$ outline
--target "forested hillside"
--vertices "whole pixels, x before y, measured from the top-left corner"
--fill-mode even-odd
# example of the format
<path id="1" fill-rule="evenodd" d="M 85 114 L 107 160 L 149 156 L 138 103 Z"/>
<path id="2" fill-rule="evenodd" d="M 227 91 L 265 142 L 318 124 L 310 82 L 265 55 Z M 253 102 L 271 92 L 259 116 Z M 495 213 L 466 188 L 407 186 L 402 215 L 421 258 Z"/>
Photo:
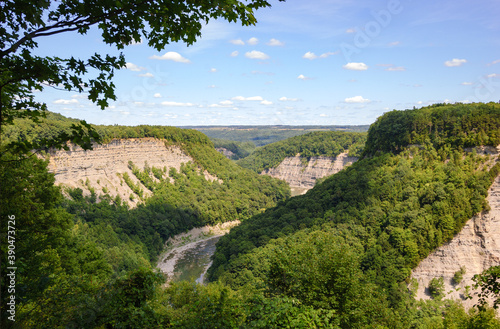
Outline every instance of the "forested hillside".
<path id="1" fill-rule="evenodd" d="M 415 325 L 416 318 L 406 310 L 409 294 L 404 283 L 413 268 L 436 247 L 451 239 L 471 216 L 488 207 L 485 201 L 486 191 L 500 171 L 500 163 L 494 158 L 462 150 L 466 146 L 500 144 L 497 138 L 500 132 L 500 104 L 490 103 L 465 105 L 438 105 L 416 110 L 390 112 L 381 117 L 370 129 L 364 158 L 343 171 L 327 179 L 304 196 L 295 197 L 245 222 L 219 241 L 213 264 L 209 272 L 211 280 L 221 280 L 235 289 L 249 285 L 266 291 L 271 295 L 298 299 L 302 303 L 322 312 L 334 309 L 340 321 L 356 312 L 369 317 L 373 310 L 365 306 L 363 298 L 347 305 L 340 300 L 352 301 L 362 293 L 356 289 L 366 289 L 366 299 L 374 298 L 368 305 L 377 303 L 397 317 L 404 328 Z M 323 243 L 329 239 L 335 239 L 336 248 L 328 251 Z M 358 320 L 349 318 L 343 327 L 349 327 Z M 425 122 L 425 129 L 421 130 L 417 122 Z M 355 250 L 352 256 L 343 250 Z M 301 243 L 310 239 L 314 244 Z M 342 264 L 355 264 L 354 268 Z"/>
<path id="2" fill-rule="evenodd" d="M 241 166 L 252 170 L 259 173 L 267 169 L 276 167 L 287 157 L 293 157 L 299 154 L 307 162 L 309 157 L 318 156 L 335 157 L 344 152 L 348 152 L 350 156 L 360 156 L 362 150 L 366 139 L 366 133 L 339 132 L 335 131 L 327 131 L 325 132 L 313 132 L 289 138 L 285 140 L 266 145 L 257 149 L 249 156 L 236 162 Z"/>

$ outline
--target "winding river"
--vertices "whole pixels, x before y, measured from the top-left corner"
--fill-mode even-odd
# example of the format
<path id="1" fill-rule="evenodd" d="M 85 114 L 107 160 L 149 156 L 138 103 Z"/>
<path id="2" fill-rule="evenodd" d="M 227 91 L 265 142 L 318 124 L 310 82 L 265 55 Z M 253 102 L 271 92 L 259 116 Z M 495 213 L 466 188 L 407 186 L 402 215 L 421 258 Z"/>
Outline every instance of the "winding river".
<path id="1" fill-rule="evenodd" d="M 199 283 L 203 283 L 206 272 L 211 264 L 211 257 L 215 252 L 215 245 L 222 235 L 228 233 L 231 228 L 239 224 L 239 220 L 213 226 L 207 226 L 190 230 L 189 232 L 180 234 L 168 240 L 165 250 L 159 258 L 157 266 L 160 270 L 168 276 L 167 282 L 174 282 L 186 280 L 194 280 Z"/>

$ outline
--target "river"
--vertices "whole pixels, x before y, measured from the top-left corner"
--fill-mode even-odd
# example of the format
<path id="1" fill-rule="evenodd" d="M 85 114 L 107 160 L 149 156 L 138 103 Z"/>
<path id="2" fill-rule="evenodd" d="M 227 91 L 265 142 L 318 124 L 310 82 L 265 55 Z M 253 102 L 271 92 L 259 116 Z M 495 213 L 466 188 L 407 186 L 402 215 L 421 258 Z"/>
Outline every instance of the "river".
<path id="1" fill-rule="evenodd" d="M 221 224 L 214 226 L 207 226 L 200 228 L 196 228 L 171 238 L 167 241 L 165 250 L 159 258 L 157 266 L 160 270 L 168 276 L 167 282 L 175 282 L 185 280 L 195 280 L 196 282 L 203 283 L 206 272 L 211 264 L 211 257 L 215 252 L 215 245 L 222 235 L 228 233 L 231 228 L 239 224 L 239 221 L 234 221 Z"/>

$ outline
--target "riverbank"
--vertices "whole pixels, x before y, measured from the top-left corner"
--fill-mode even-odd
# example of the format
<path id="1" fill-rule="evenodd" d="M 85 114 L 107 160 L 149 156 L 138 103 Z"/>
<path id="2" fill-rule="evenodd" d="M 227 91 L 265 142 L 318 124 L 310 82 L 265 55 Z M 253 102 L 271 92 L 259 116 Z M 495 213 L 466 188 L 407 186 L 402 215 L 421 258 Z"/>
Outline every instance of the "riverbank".
<path id="1" fill-rule="evenodd" d="M 202 278 L 210 265 L 210 257 L 215 251 L 215 244 L 220 236 L 224 235 L 229 232 L 231 228 L 240 224 L 240 221 L 233 221 L 213 226 L 206 226 L 192 229 L 185 233 L 179 234 L 169 239 L 165 245 L 165 249 L 158 259 L 157 267 L 168 276 L 167 282 L 184 277 L 182 272 L 186 271 L 189 266 L 184 264 L 187 257 L 194 264 L 197 270 Z M 197 259 L 198 256 L 192 254 L 202 248 L 202 259 Z M 217 239 L 211 244 L 212 248 L 208 247 L 209 242 L 214 239 Z M 183 262 L 183 267 L 178 265 Z"/>

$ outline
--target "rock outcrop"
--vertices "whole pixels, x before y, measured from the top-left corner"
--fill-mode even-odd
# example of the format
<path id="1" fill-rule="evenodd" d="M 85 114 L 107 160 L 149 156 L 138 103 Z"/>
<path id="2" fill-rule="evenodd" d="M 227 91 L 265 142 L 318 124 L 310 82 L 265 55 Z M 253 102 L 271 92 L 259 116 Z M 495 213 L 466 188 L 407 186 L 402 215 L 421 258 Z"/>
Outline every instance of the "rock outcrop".
<path id="1" fill-rule="evenodd" d="M 500 176 L 498 176 L 488 191 L 487 200 L 491 209 L 478 214 L 468 221 L 463 228 L 451 241 L 437 249 L 419 264 L 412 272 L 412 278 L 418 282 L 418 288 L 416 294 L 416 299 L 430 299 L 430 294 L 428 289 L 430 281 L 434 278 L 443 277 L 446 298 L 462 300 L 465 307 L 469 308 L 478 302 L 474 294 L 472 277 L 491 267 L 500 265 Z M 462 267 L 465 271 L 462 281 L 458 284 L 453 281 L 454 276 Z M 466 295 L 471 295 L 474 299 L 465 299 Z M 488 152 L 483 154 L 492 154 Z"/>
<path id="2" fill-rule="evenodd" d="M 87 196 L 91 188 L 95 190 L 96 194 L 102 194 L 107 193 L 114 198 L 118 195 L 132 207 L 136 205 L 139 199 L 124 181 L 123 174 L 127 173 L 134 183 L 140 185 L 147 196 L 151 193 L 136 178 L 129 167 L 129 162 L 144 170 L 145 165 L 162 169 L 165 173 L 163 177 L 167 178 L 170 168 L 175 168 L 178 172 L 182 163 L 194 162 L 192 158 L 186 154 L 177 146 L 166 146 L 164 141 L 153 138 L 140 138 L 138 139 L 116 139 L 107 144 L 99 145 L 94 145 L 93 150 L 85 151 L 78 146 L 71 145 L 69 151 L 62 150 L 54 151 L 49 154 L 49 170 L 55 174 L 56 183 L 73 188 L 81 188 Z M 205 178 L 213 181 L 218 179 L 205 172 Z"/>
<path id="3" fill-rule="evenodd" d="M 290 187 L 295 188 L 302 188 L 305 190 L 311 189 L 315 184 L 317 179 L 337 173 L 345 167 L 358 160 L 356 157 L 349 157 L 346 153 L 342 153 L 335 157 L 325 157 L 321 156 L 317 157 L 311 157 L 309 161 L 305 164 L 299 154 L 294 157 L 287 157 L 275 168 L 271 168 L 264 171 L 261 174 L 267 175 L 284 180 L 289 183 Z"/>
<path id="4" fill-rule="evenodd" d="M 230 159 L 232 159 L 235 154 L 231 151 L 225 148 L 219 147 L 221 148 L 216 148 L 217 151 L 222 154 L 227 158 Z"/>

